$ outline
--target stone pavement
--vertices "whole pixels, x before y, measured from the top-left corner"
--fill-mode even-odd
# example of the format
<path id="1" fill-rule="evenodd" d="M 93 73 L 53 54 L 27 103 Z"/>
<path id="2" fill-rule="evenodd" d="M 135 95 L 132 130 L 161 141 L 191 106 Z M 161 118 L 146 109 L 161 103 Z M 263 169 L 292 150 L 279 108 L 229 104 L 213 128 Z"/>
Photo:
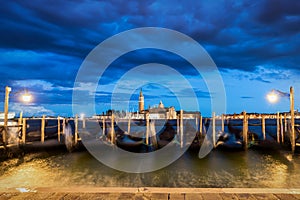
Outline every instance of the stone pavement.
<path id="1" fill-rule="evenodd" d="M 14 188 L 6 189 L 0 189 L 0 200 L 9 199 L 17 200 L 26 199 L 62 199 L 66 200 L 70 199 L 101 199 L 105 200 L 109 199 L 116 200 L 126 200 L 130 199 L 139 200 L 180 200 L 229 200 L 250 199 L 254 200 L 267 199 L 276 200 L 280 199 L 285 200 L 289 200 L 300 199 L 300 189 L 287 189 L 241 188 L 150 188 L 152 187 L 138 188 L 112 187 L 68 187 L 66 188 L 38 188 L 32 189 L 22 188 L 12 189 Z"/>

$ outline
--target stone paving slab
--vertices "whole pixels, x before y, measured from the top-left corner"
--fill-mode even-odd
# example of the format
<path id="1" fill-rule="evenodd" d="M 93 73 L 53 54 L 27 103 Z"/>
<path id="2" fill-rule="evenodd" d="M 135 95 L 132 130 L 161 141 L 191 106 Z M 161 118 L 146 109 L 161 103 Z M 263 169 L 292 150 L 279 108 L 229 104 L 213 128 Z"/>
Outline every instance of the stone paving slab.
<path id="1" fill-rule="evenodd" d="M 97 188 L 99 187 L 69 187 L 67 188 L 38 188 L 24 190 L 30 192 L 20 192 L 13 188 L 7 189 L 0 188 L 0 200 L 20 200 L 27 199 L 31 200 L 45 199 L 54 200 L 58 199 L 65 200 L 81 199 L 102 200 L 131 200 L 184 200 L 240 200 L 244 199 L 257 200 L 265 199 L 276 200 L 300 200 L 300 189 L 273 189 L 251 188 L 152 188 L 148 187 L 144 188 L 106 187 Z"/>

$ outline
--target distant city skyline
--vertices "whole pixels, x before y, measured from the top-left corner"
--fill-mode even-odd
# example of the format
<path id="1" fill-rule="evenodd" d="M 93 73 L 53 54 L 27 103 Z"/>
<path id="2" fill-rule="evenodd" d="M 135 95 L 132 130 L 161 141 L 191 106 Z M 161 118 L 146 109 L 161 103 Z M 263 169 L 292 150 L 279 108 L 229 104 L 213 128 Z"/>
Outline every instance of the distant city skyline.
<path id="1" fill-rule="evenodd" d="M 24 111 L 28 115 L 39 116 L 43 114 L 67 116 L 72 116 L 72 90 L 83 90 L 90 91 L 90 83 L 87 81 L 79 87 L 73 88 L 77 73 L 82 63 L 91 50 L 108 38 L 117 34 L 134 28 L 147 27 L 160 27 L 174 30 L 182 33 L 196 40 L 209 54 L 215 63 L 223 80 L 226 97 L 226 113 L 241 113 L 244 109 L 248 112 L 269 113 L 289 111 L 289 99 L 282 97 L 277 104 L 271 104 L 266 99 L 266 94 L 273 89 L 288 92 L 291 85 L 295 90 L 295 109 L 300 109 L 300 2 L 295 0 L 229 1 L 159 1 L 132 1 L 128 2 L 120 1 L 83 1 L 79 2 L 63 1 L 58 1 L 54 4 L 37 1 L 22 1 L 17 0 L 3 2 L 1 7 L 0 72 L 1 79 L 0 86 L 0 110 L 3 111 L 4 89 L 7 84 L 13 89 L 10 98 L 9 110 L 16 112 Z M 114 61 L 101 78 L 97 91 L 91 91 L 91 95 L 95 95 L 96 105 L 96 112 L 101 113 L 112 108 L 138 111 L 138 98 L 140 86 L 134 92 L 129 94 L 129 86 L 135 85 L 135 80 L 146 80 L 149 75 L 162 78 L 164 73 L 160 72 L 161 66 L 153 64 L 147 73 L 136 74 L 130 82 L 125 82 L 118 87 L 118 95 L 125 94 L 131 96 L 130 102 L 118 103 L 111 105 L 111 101 L 116 85 L 125 73 L 137 66 L 149 63 L 157 63 L 169 66 L 181 73 L 191 84 L 199 103 L 199 107 L 189 104 L 180 107 L 178 100 L 173 92 L 164 86 L 150 83 L 142 86 L 145 99 L 145 109 L 150 105 L 158 104 L 161 99 L 166 107 L 174 106 L 176 110 L 200 111 L 204 116 L 211 116 L 211 98 L 219 98 L 214 93 L 209 91 L 201 75 L 195 73 L 190 63 L 179 56 L 166 51 L 154 49 L 140 49 L 123 55 Z M 33 102 L 26 105 L 22 104 L 13 93 L 25 88 L 32 92 Z M 179 88 L 179 95 L 189 101 L 189 93 L 174 77 L 170 76 L 167 82 Z M 87 111 L 86 115 L 96 114 Z M 137 43 L 142 41 L 136 38 Z"/>

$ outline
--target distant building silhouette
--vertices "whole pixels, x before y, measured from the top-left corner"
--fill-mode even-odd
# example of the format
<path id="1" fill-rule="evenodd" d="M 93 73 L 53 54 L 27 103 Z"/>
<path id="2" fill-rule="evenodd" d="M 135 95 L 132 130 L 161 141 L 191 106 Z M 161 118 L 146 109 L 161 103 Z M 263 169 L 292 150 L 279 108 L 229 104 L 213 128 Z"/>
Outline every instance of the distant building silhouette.
<path id="1" fill-rule="evenodd" d="M 161 100 L 158 106 L 150 107 L 149 105 L 149 108 L 145 110 L 144 107 L 144 97 L 141 88 L 139 99 L 139 113 L 142 114 L 146 115 L 148 113 L 151 119 L 176 119 L 176 112 L 174 107 L 173 106 L 171 107 L 165 108 Z M 144 118 L 146 118 L 145 115 Z"/>

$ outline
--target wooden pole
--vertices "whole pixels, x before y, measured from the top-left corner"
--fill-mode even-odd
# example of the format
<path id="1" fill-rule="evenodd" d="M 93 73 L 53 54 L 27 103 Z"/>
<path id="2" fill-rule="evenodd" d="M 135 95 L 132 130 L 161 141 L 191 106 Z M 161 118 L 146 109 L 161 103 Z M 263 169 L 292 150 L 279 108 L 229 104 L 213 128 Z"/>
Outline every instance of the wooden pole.
<path id="1" fill-rule="evenodd" d="M 105 125 L 106 121 L 105 123 L 105 118 L 103 115 L 102 122 L 102 135 L 105 136 L 105 132 L 106 126 L 105 127 L 106 123 Z"/>
<path id="2" fill-rule="evenodd" d="M 266 140 L 266 136 L 265 125 L 265 115 L 262 115 L 262 129 L 263 139 Z"/>
<path id="3" fill-rule="evenodd" d="M 280 143 L 280 116 L 278 111 L 277 113 L 277 118 L 276 116 L 277 122 L 277 143 Z"/>
<path id="4" fill-rule="evenodd" d="M 23 118 L 22 129 L 22 141 L 24 145 L 26 142 L 26 126 L 27 128 L 26 123 L 26 118 Z"/>
<path id="5" fill-rule="evenodd" d="M 209 119 L 207 118 L 205 118 L 204 123 L 203 130 L 202 130 L 205 135 L 207 132 L 206 125 Z"/>
<path id="6" fill-rule="evenodd" d="M 152 144 L 155 149 L 157 149 L 158 145 L 156 135 L 155 125 L 155 121 L 153 121 L 155 120 L 151 121 L 150 126 L 150 130 L 151 134 L 150 135 L 151 139 L 150 143 Z"/>
<path id="7" fill-rule="evenodd" d="M 203 119 L 202 115 L 200 115 L 200 123 L 199 121 L 200 125 L 200 129 L 199 127 L 200 132 L 200 136 L 202 136 L 203 130 L 203 121 L 202 123 Z"/>
<path id="8" fill-rule="evenodd" d="M 74 138 L 75 142 L 75 145 L 77 145 L 78 139 L 78 114 L 76 114 L 75 119 L 75 140 Z"/>
<path id="9" fill-rule="evenodd" d="M 18 132 L 22 130 L 22 123 L 23 119 L 22 121 L 23 116 L 23 112 L 21 110 L 18 120 L 18 124 L 19 128 L 18 126 Z M 18 136 L 18 143 L 20 143 L 20 139 L 21 140 Z"/>
<path id="10" fill-rule="evenodd" d="M 183 147 L 183 111 L 181 108 L 180 113 L 180 145 L 182 149 Z"/>
<path id="11" fill-rule="evenodd" d="M 130 134 L 130 130 L 131 126 L 130 128 L 131 124 L 131 119 L 129 115 L 128 122 L 128 128 L 127 132 L 129 136 Z"/>
<path id="12" fill-rule="evenodd" d="M 291 121 L 291 141 L 292 151 L 294 154 L 295 150 L 296 143 L 295 138 L 296 138 L 295 133 L 295 129 L 294 124 L 295 126 L 294 111 L 294 91 L 293 87 L 290 87 L 290 105 Z"/>
<path id="13" fill-rule="evenodd" d="M 111 119 L 111 135 L 110 133 L 111 137 L 111 144 L 115 144 L 115 139 L 114 124 L 114 115 L 112 112 Z"/>
<path id="14" fill-rule="evenodd" d="M 66 124 L 66 120 L 67 119 L 63 118 L 63 132 L 61 132 L 65 135 Z"/>
<path id="15" fill-rule="evenodd" d="M 9 95 L 10 91 L 11 93 L 11 88 L 7 86 L 5 88 L 5 94 L 4 111 L 4 131 L 2 132 L 2 136 L 4 147 L 6 148 L 7 141 L 7 137 L 8 127 L 7 128 L 8 122 L 8 111 Z"/>
<path id="16" fill-rule="evenodd" d="M 195 114 L 195 122 L 196 132 L 198 132 L 199 131 L 198 126 L 198 116 L 199 115 Z"/>
<path id="17" fill-rule="evenodd" d="M 215 112 L 213 112 L 212 117 L 212 127 L 213 141 L 213 145 L 215 148 L 216 144 L 216 119 Z"/>
<path id="18" fill-rule="evenodd" d="M 243 135 L 244 145 L 244 149 L 247 150 L 248 146 L 248 120 L 247 115 L 245 111 L 243 111 Z"/>
<path id="19" fill-rule="evenodd" d="M 286 134 L 287 130 L 287 116 L 285 112 L 284 114 L 284 131 Z"/>
<path id="20" fill-rule="evenodd" d="M 221 119 L 221 124 L 222 122 L 221 127 L 221 131 L 224 132 L 224 114 L 222 114 Z"/>
<path id="21" fill-rule="evenodd" d="M 283 117 L 284 116 L 280 115 L 280 127 L 281 139 L 281 143 L 284 143 L 284 136 L 283 123 Z"/>
<path id="22" fill-rule="evenodd" d="M 57 120 L 57 125 L 58 133 L 57 131 L 58 135 L 58 142 L 60 142 L 60 138 L 61 132 L 60 127 L 61 129 L 60 124 L 60 118 L 58 115 Z"/>
<path id="23" fill-rule="evenodd" d="M 42 116 L 41 127 L 41 142 L 44 143 L 45 133 L 45 115 Z"/>
<path id="24" fill-rule="evenodd" d="M 20 125 L 22 125 L 23 118 L 22 120 L 23 116 L 23 112 L 21 110 L 20 115 L 18 121 L 18 125 L 22 126 Z"/>
<path id="25" fill-rule="evenodd" d="M 149 122 L 149 113 L 146 113 L 146 145 L 149 145 L 149 127 L 150 129 Z"/>
<path id="26" fill-rule="evenodd" d="M 180 114 L 178 114 L 177 117 L 177 136 L 178 138 L 180 133 L 178 132 L 180 132 L 179 129 L 180 129 L 179 126 L 180 126 L 179 123 Z"/>
<path id="27" fill-rule="evenodd" d="M 85 129 L 86 127 L 86 120 L 84 116 L 83 115 L 82 122 L 82 128 Z"/>

